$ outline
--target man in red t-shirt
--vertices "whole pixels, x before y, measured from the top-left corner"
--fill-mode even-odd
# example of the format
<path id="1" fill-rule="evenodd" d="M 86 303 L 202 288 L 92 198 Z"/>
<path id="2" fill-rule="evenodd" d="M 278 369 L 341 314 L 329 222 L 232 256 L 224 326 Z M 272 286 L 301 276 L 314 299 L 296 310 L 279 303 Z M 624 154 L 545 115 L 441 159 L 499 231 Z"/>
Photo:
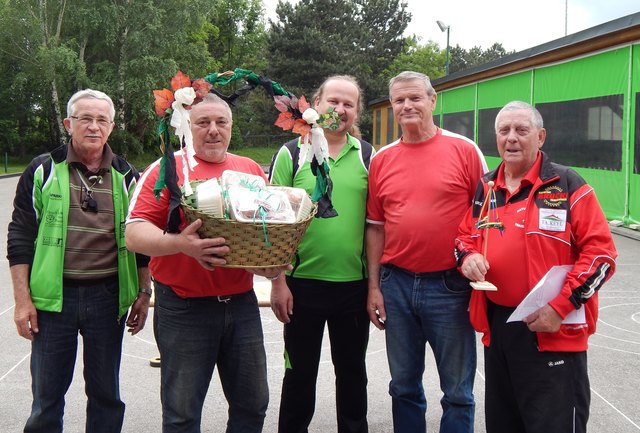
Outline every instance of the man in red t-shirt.
<path id="1" fill-rule="evenodd" d="M 189 224 L 182 220 L 179 233 L 164 232 L 169 210 L 169 192 L 163 189 L 160 199 L 156 200 L 153 190 L 160 171 L 158 160 L 145 171 L 134 194 L 127 220 L 126 239 L 128 248 L 151 256 L 150 268 L 155 282 L 156 294 L 154 329 L 161 357 L 161 397 L 163 412 L 163 433 L 200 431 L 201 412 L 213 372 L 217 365 L 222 386 L 229 405 L 228 431 L 261 432 L 269 398 L 263 336 L 256 295 L 253 290 L 253 275 L 245 270 L 216 267 L 225 264 L 224 255 L 230 251 L 223 238 L 201 239 L 196 231 L 203 223 L 199 220 Z M 176 153 L 176 167 L 179 185 L 184 182 L 183 165 L 186 159 L 193 157 L 189 174 L 191 180 L 204 180 L 220 176 L 227 169 L 265 176 L 260 166 L 252 160 L 228 153 L 232 127 L 232 115 L 229 107 L 220 97 L 210 94 L 191 108 L 189 115 L 195 156 L 190 156 L 188 149 Z M 251 271 L 272 279 L 279 275 L 284 267 Z"/>
<path id="2" fill-rule="evenodd" d="M 478 181 L 486 169 L 484 158 L 476 144 L 464 137 L 439 128 L 434 123 L 432 114 L 436 103 L 436 93 L 425 74 L 406 71 L 390 80 L 389 92 L 394 115 L 403 132 L 401 139 L 381 149 L 371 160 L 367 206 L 366 246 L 369 272 L 368 308 L 370 320 L 377 327 L 386 331 L 387 353 L 391 375 L 390 392 L 392 399 L 394 429 L 396 433 L 424 433 L 426 429 L 426 400 L 422 384 L 426 342 L 433 348 L 443 393 L 441 432 L 473 432 L 475 403 L 472 391 L 476 365 L 475 334 L 469 322 L 468 309 L 471 288 L 458 272 L 452 252 L 458 225 L 470 205 Z"/>

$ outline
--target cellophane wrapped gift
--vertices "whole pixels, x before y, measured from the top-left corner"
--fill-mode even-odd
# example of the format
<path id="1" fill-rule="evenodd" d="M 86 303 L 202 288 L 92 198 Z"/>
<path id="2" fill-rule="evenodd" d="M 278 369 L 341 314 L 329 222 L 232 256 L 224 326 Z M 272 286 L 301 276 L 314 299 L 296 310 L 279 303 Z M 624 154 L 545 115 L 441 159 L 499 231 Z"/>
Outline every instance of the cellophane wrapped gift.
<path id="1" fill-rule="evenodd" d="M 269 186 L 269 190 L 280 191 L 286 195 L 293 211 L 295 215 L 295 221 L 301 221 L 307 218 L 312 210 L 313 204 L 305 189 L 299 188 L 283 186 Z"/>
<path id="2" fill-rule="evenodd" d="M 219 180 L 215 178 L 195 184 L 195 196 L 193 204 L 199 210 L 216 218 L 226 218 L 240 222 L 259 223 L 277 223 L 292 224 L 306 219 L 314 207 L 305 189 L 282 186 L 268 186 L 262 177 L 245 173 L 229 170 L 225 170 Z"/>
<path id="3" fill-rule="evenodd" d="M 238 221 L 243 222 L 286 223 L 291 224 L 296 222 L 296 214 L 292 208 L 288 195 L 283 191 L 266 186 L 264 179 L 258 176 L 229 170 L 222 173 L 222 187 L 230 217 Z"/>

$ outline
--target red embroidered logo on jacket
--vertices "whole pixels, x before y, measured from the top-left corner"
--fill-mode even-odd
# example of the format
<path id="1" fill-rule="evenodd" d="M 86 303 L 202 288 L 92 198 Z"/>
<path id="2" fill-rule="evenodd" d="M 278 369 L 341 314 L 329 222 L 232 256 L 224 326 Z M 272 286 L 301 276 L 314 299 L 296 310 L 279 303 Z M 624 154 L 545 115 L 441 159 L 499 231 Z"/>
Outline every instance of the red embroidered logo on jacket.
<path id="1" fill-rule="evenodd" d="M 569 197 L 568 193 L 563 191 L 559 186 L 550 186 L 545 189 L 538 192 L 537 195 L 537 199 L 543 201 L 545 205 L 551 208 L 556 208 L 560 207 L 563 203 L 567 201 Z"/>

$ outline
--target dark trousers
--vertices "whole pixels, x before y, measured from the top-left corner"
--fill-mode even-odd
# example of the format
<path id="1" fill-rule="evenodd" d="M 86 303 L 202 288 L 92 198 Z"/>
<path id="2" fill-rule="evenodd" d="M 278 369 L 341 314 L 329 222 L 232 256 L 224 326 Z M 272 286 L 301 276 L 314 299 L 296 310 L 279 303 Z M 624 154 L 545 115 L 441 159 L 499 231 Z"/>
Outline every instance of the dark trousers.
<path id="1" fill-rule="evenodd" d="M 225 428 L 221 425 L 213 426 L 211 431 L 231 433 L 262 433 L 269 397 L 266 359 L 261 321 L 256 296 L 253 290 L 232 296 L 216 297 L 181 298 L 168 286 L 156 281 L 156 303 L 154 311 L 154 331 L 161 358 L 162 433 L 200 433 L 203 406 L 215 368 L 217 368 L 223 392 L 228 403 L 228 420 Z"/>
<path id="2" fill-rule="evenodd" d="M 90 433 L 120 433 L 123 424 L 125 405 L 120 398 L 119 381 L 122 341 L 125 323 L 124 317 L 118 317 L 118 284 L 116 280 L 102 283 L 64 283 L 62 312 L 38 311 L 39 332 L 32 341 L 31 368 L 33 401 L 31 414 L 24 429 L 25 433 L 61 433 L 63 429 L 63 418 L 66 392 L 72 382 L 78 346 L 78 334 L 82 335 L 85 390 L 87 397 L 85 432 Z"/>
<path id="3" fill-rule="evenodd" d="M 369 335 L 369 320 L 366 311 L 367 287 L 366 280 L 351 282 L 331 282 L 287 277 L 287 283 L 293 295 L 293 314 L 290 321 L 284 328 L 286 370 L 283 382 L 279 418 L 278 433 L 307 433 L 315 408 L 316 386 L 325 322 L 328 326 L 332 360 L 336 377 L 337 433 L 368 433 L 367 415 L 367 379 L 365 358 Z"/>
<path id="4" fill-rule="evenodd" d="M 490 304 L 489 315 L 491 330 L 491 345 L 484 350 L 486 382 L 485 404 L 486 426 L 487 433 L 584 433 L 589 415 L 590 391 L 587 369 L 587 352 L 538 352 L 536 334 L 530 331 L 523 322 L 505 323 L 514 309 Z"/>

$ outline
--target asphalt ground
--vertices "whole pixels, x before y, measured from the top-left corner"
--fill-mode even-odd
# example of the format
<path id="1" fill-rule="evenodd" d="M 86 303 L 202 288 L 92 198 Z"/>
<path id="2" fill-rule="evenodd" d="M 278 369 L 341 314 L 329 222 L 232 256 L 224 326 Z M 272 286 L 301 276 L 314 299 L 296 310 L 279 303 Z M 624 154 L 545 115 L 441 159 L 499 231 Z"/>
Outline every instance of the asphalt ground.
<path id="1" fill-rule="evenodd" d="M 592 394 L 591 415 L 588 429 L 592 433 L 640 433 L 640 282 L 640 236 L 634 232 L 616 229 L 615 242 L 619 253 L 617 272 L 600 293 L 600 317 L 597 333 L 590 339 L 589 366 Z M 5 203 L 0 209 L 0 246 L 5 264 L 0 271 L 0 433 L 20 432 L 30 412 L 31 399 L 29 366 L 30 343 L 17 335 L 13 320 L 14 304 L 6 254 L 6 232 L 17 177 L 0 178 L 0 202 Z M 121 373 L 121 393 L 126 406 L 123 432 L 149 433 L 161 431 L 161 409 L 159 395 L 159 369 L 150 366 L 149 360 L 158 356 L 150 318 L 145 329 L 135 337 L 125 334 Z M 384 332 L 371 327 L 367 359 L 369 382 L 369 423 L 371 433 L 392 432 L 391 400 L 388 394 L 389 375 L 385 351 Z M 276 432 L 283 367 L 282 325 L 277 321 L 269 308 L 261 308 L 262 314 L 271 398 L 264 429 L 266 433 Z M 316 412 L 309 431 L 313 433 L 335 432 L 335 397 L 328 339 L 325 335 L 318 382 Z M 65 432 L 84 432 L 85 401 L 81 359 L 76 366 L 74 379 L 66 397 Z M 219 381 L 214 373 L 203 411 L 202 432 L 224 432 L 227 409 Z M 441 411 L 439 401 L 441 397 L 432 355 L 429 350 L 424 380 L 428 403 L 428 432 L 438 432 Z M 478 369 L 475 383 L 477 432 L 485 431 L 483 409 L 484 389 L 482 349 L 478 343 Z M 264 279 L 256 278 L 256 287 L 263 295 L 268 285 Z M 79 351 L 83 342 L 79 338 Z"/>

